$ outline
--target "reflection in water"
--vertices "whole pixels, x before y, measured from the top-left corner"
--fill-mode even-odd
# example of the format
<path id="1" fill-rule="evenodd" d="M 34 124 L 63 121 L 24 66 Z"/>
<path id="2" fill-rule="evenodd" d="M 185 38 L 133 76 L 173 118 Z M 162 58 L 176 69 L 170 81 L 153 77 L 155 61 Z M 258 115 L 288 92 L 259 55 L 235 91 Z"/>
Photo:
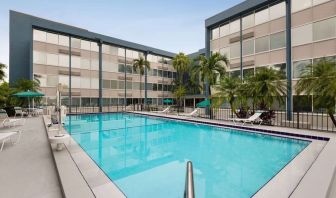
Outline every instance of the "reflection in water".
<path id="1" fill-rule="evenodd" d="M 110 178 L 123 190 L 128 197 L 182 197 L 184 188 L 185 171 L 186 161 L 191 160 L 194 166 L 195 186 L 197 197 L 249 197 L 253 194 L 304 148 L 309 143 L 301 141 L 242 132 L 234 130 L 153 118 L 129 114 L 115 113 L 111 114 L 101 114 L 79 115 L 68 117 L 66 127 L 73 137 Z"/>

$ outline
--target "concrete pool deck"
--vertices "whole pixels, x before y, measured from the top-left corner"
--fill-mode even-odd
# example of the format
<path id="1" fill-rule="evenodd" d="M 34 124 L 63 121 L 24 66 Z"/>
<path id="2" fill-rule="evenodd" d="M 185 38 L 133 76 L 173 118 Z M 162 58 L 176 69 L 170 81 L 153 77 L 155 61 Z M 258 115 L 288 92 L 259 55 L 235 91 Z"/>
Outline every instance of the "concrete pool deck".
<path id="1" fill-rule="evenodd" d="M 49 198 L 56 198 L 63 197 L 61 187 L 49 144 L 43 125 L 41 117 L 33 117 L 31 118 L 27 118 L 26 122 L 24 126 L 20 126 L 8 128 L 0 127 L 0 133 L 2 132 L 20 130 L 22 131 L 21 141 L 17 144 L 13 145 L 9 142 L 5 144 L 4 149 L 0 154 L 0 197 L 17 198 L 34 198 L 38 197 Z"/>

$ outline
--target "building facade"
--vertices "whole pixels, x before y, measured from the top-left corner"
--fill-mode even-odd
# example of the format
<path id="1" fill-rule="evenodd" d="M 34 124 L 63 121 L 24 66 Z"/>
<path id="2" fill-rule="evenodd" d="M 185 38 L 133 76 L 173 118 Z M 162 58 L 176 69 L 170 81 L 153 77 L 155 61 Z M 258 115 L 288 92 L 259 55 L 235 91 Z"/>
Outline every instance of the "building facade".
<path id="1" fill-rule="evenodd" d="M 238 5 L 205 20 L 206 32 L 206 55 L 216 52 L 229 56 L 230 63 L 227 68 L 231 75 L 244 79 L 249 75 L 253 75 L 260 67 L 271 67 L 282 72 L 286 78 L 289 87 L 287 95 L 286 106 L 287 111 L 315 111 L 312 101 L 312 97 L 296 95 L 294 90 L 296 82 L 301 77 L 303 68 L 310 64 L 316 63 L 323 57 L 327 57 L 329 60 L 336 61 L 336 0 L 288 0 L 284 1 L 258 0 L 246 0 Z"/>
<path id="2" fill-rule="evenodd" d="M 62 104 L 69 106 L 90 106 L 127 105 L 140 103 L 140 97 L 143 103 L 147 94 L 147 104 L 161 105 L 163 99 L 172 97 L 171 89 L 173 79 L 177 77 L 172 65 L 172 59 L 175 54 L 161 50 L 113 38 L 90 32 L 86 30 L 12 11 L 10 11 L 10 67 L 9 78 L 11 83 L 19 79 L 34 79 L 39 81 L 41 90 L 45 95 L 43 102 L 48 105 L 56 104 L 56 88 L 59 83 L 65 85 L 66 89 L 62 91 Z M 147 75 L 144 75 L 140 78 L 139 72 L 133 70 L 132 64 L 133 60 L 142 56 L 149 61 L 151 69 L 147 71 Z M 147 76 L 147 83 L 145 86 L 146 76 Z"/>

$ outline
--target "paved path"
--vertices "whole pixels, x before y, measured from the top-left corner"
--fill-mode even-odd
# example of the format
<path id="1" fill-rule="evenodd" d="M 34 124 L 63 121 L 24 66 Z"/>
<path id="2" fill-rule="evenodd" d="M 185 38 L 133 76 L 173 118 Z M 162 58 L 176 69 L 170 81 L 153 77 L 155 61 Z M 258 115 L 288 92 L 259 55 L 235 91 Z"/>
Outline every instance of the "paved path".
<path id="1" fill-rule="evenodd" d="M 37 198 L 41 197 L 46 198 L 57 198 L 62 197 L 60 185 L 47 138 L 43 126 L 42 117 L 37 118 L 28 118 L 24 127 L 4 128 L 0 127 L 0 132 L 12 130 L 22 129 L 22 138 L 20 144 L 12 145 L 8 143 L 5 145 L 4 149 L 0 154 L 0 197 L 17 198 Z"/>

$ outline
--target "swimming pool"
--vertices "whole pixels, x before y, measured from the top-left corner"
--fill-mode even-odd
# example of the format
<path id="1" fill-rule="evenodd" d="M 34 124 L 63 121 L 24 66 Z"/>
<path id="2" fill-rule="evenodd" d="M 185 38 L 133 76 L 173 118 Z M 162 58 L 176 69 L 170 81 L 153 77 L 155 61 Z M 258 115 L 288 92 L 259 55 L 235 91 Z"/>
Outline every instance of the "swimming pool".
<path id="1" fill-rule="evenodd" d="M 247 132 L 233 129 L 146 116 L 124 113 L 111 113 L 109 114 L 91 114 L 67 116 L 65 127 L 72 137 L 120 189 L 130 198 L 144 197 L 149 198 L 156 197 L 183 197 L 185 181 L 186 161 L 193 161 L 194 173 L 195 193 L 197 197 L 249 197 L 254 194 L 311 142 Z"/>

